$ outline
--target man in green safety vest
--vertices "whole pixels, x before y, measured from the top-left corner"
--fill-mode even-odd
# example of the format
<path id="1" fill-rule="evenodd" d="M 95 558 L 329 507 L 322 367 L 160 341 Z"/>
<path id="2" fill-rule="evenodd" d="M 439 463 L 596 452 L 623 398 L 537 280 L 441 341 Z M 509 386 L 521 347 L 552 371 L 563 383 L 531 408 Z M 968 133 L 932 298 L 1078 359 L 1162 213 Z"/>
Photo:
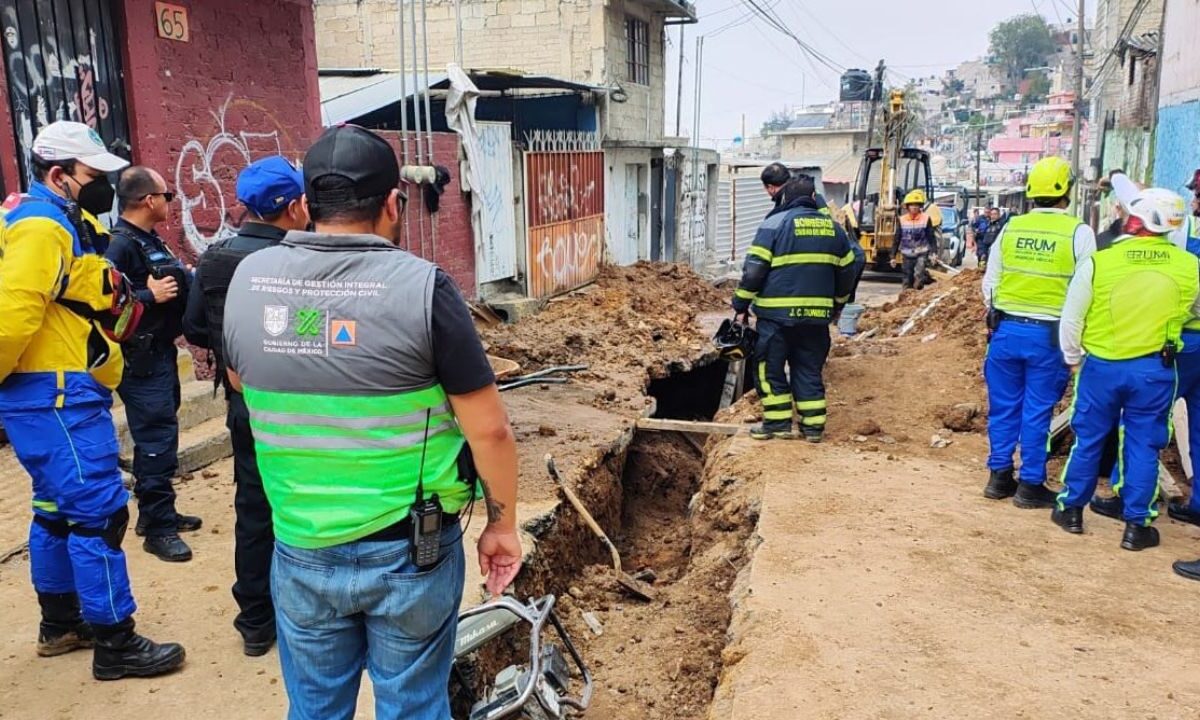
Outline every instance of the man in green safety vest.
<path id="1" fill-rule="evenodd" d="M 1200 266 L 1196 257 L 1169 240 L 1184 224 L 1187 206 L 1179 195 L 1156 187 L 1140 192 L 1130 205 L 1124 236 L 1080 265 L 1070 284 L 1062 315 L 1060 340 L 1064 361 L 1078 374 L 1071 423 L 1076 439 L 1063 474 L 1064 489 L 1059 495 L 1051 519 L 1069 533 L 1083 533 L 1082 508 L 1090 501 L 1096 487 L 1098 464 L 1106 437 L 1119 423 L 1122 428 L 1120 493 L 1126 527 L 1120 546 L 1133 552 L 1158 545 L 1158 531 L 1150 525 L 1156 517 L 1158 455 L 1170 439 L 1170 412 L 1177 388 L 1176 354 L 1182 350 L 1182 329 L 1189 318 L 1200 314 Z"/>
<path id="2" fill-rule="evenodd" d="M 1095 252 L 1095 233 L 1066 210 L 1073 181 L 1070 165 L 1060 157 L 1049 157 L 1038 162 L 1029 173 L 1026 195 L 1037 205 L 1033 211 L 1010 220 L 990 248 L 983 289 L 991 337 L 984 368 L 989 398 L 989 480 L 983 494 L 990 499 L 1014 497 L 1013 504 L 1022 509 L 1050 508 L 1056 495 L 1045 487 L 1048 440 L 1054 405 L 1061 399 L 1070 375 L 1057 346 L 1058 324 L 1069 285 L 1078 263 Z M 1019 444 L 1021 457 L 1019 480 L 1015 475 L 1013 456 Z"/>
<path id="3" fill-rule="evenodd" d="M 303 162 L 304 202 L 316 232 L 289 232 L 279 244 L 251 254 L 239 264 L 227 291 L 223 346 L 231 387 L 243 393 L 276 536 L 271 572 L 281 666 L 293 720 L 353 717 L 363 667 L 372 674 L 377 717 L 443 720 L 451 715 L 447 693 L 458 609 L 465 581 L 460 515 L 479 491 L 487 504 L 487 524 L 478 543 L 478 559 L 489 590 L 498 595 L 515 577 L 522 559 L 516 524 L 517 459 L 514 436 L 466 303 L 444 271 L 396 247 L 404 205 L 397 156 L 385 140 L 361 127 L 342 125 L 327 130 L 309 150 Z"/>

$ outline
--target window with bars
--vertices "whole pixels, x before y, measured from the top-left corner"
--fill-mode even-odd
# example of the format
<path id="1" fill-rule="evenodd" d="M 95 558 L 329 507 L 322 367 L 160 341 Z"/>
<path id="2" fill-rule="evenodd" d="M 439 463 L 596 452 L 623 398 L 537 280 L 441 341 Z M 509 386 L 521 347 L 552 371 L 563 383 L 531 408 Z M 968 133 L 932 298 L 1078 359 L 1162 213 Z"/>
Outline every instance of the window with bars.
<path id="1" fill-rule="evenodd" d="M 649 85 L 649 26 L 647 22 L 635 17 L 627 16 L 625 25 L 626 29 L 627 49 L 627 79 L 632 83 L 644 85 Z"/>

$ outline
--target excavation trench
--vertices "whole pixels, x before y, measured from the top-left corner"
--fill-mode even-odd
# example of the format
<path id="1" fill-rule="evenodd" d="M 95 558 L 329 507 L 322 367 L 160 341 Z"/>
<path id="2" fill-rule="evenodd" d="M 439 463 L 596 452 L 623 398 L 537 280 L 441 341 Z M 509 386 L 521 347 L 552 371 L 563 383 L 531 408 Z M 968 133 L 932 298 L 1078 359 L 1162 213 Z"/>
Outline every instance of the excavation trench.
<path id="1" fill-rule="evenodd" d="M 757 521 L 757 504 L 742 496 L 738 481 L 706 469 L 705 447 L 718 448 L 722 445 L 671 433 L 630 430 L 606 451 L 581 467 L 559 469 L 619 548 L 625 572 L 648 578 L 658 595 L 653 602 L 638 601 L 620 589 L 607 550 L 565 499 L 551 512 L 525 525 L 538 542 L 517 587 L 521 597 L 555 593 L 561 617 L 596 679 L 596 693 L 587 717 L 686 720 L 705 718 L 721 671 L 721 656 L 731 615 L 729 596 L 737 572 L 748 561 L 747 541 Z M 656 400 L 657 416 L 681 419 L 711 419 L 717 409 L 725 379 L 725 362 L 680 369 L 649 384 L 648 391 Z M 514 637 L 490 648 L 475 666 L 476 677 L 493 677 L 496 671 L 520 657 L 520 641 Z M 602 631 L 598 635 L 584 618 L 585 612 Z"/>

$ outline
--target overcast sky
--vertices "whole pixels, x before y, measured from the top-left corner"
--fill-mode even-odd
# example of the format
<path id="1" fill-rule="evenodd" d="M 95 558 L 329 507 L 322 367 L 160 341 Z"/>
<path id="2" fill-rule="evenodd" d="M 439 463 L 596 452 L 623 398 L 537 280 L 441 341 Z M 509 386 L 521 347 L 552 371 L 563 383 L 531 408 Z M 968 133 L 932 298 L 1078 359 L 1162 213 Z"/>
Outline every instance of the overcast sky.
<path id="1" fill-rule="evenodd" d="M 1076 0 L 756 0 L 760 6 L 768 3 L 795 35 L 828 57 L 835 66 L 871 69 L 883 58 L 894 72 L 889 79 L 894 85 L 919 76 L 937 75 L 965 60 L 977 58 L 986 52 L 990 29 L 1000 20 L 1037 10 L 1052 23 L 1074 21 Z M 684 137 L 692 134 L 695 70 L 695 42 L 698 35 L 707 35 L 704 44 L 700 136 L 706 145 L 719 144 L 739 135 L 743 112 L 747 135 L 753 135 L 773 110 L 836 99 L 840 73 L 807 59 L 794 42 L 759 18 L 751 16 L 746 0 L 697 0 L 700 23 L 686 28 L 682 115 Z M 678 27 L 669 27 L 667 54 L 667 134 L 674 134 L 678 64 Z M 1088 16 L 1094 15 L 1095 0 L 1087 0 Z"/>

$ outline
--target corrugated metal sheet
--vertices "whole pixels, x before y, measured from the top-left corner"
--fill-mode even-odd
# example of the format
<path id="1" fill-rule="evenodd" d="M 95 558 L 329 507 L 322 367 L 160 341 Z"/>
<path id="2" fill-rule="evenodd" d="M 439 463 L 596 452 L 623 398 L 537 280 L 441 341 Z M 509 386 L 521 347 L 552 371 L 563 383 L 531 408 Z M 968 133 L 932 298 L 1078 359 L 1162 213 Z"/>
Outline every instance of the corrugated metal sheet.
<path id="1" fill-rule="evenodd" d="M 480 156 L 471 160 L 477 165 L 483 186 L 476 189 L 472 201 L 479 203 L 481 224 L 476 269 L 478 283 L 484 283 L 512 277 L 516 274 L 516 220 L 514 212 L 514 173 L 510 123 L 477 122 Z"/>
<path id="2" fill-rule="evenodd" d="M 765 192 L 756 171 L 753 175 L 723 177 L 718 184 L 718 200 L 716 247 L 717 251 L 716 263 L 718 267 L 733 268 L 739 267 L 762 221 L 773 206 L 772 200 Z"/>

